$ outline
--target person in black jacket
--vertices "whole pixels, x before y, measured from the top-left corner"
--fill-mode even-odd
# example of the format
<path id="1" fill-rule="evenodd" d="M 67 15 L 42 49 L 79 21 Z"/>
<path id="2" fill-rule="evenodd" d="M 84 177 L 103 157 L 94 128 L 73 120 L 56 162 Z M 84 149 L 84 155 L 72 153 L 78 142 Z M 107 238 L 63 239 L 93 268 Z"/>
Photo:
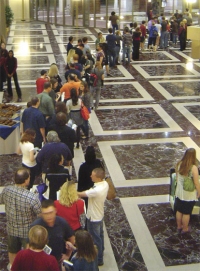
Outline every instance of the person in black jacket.
<path id="1" fill-rule="evenodd" d="M 97 159 L 96 158 L 95 150 L 93 146 L 88 146 L 86 150 L 85 157 L 85 162 L 80 166 L 78 174 L 78 192 L 81 192 L 90 189 L 92 186 L 93 188 L 94 183 L 91 178 L 91 174 L 94 169 L 97 168 L 103 168 L 103 164 L 102 164 L 101 160 Z M 88 198 L 82 198 L 84 199 L 86 208 L 87 208 L 88 204 Z"/>
<path id="2" fill-rule="evenodd" d="M 18 98 L 17 102 L 21 102 L 22 101 L 21 97 L 22 95 L 20 87 L 18 82 L 17 71 L 16 73 L 17 65 L 17 58 L 14 57 L 14 55 L 13 50 L 11 50 L 7 53 L 9 54 L 5 61 L 5 63 L 4 65 L 7 77 L 7 89 L 10 100 L 11 101 L 13 97 L 13 94 L 11 82 L 11 78 L 13 77 Z"/>

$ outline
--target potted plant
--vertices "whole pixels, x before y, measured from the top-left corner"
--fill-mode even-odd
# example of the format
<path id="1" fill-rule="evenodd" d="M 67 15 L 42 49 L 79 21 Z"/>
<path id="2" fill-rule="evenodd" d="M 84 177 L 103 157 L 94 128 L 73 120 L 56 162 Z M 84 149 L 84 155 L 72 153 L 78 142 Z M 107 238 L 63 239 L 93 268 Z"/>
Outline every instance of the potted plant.
<path id="1" fill-rule="evenodd" d="M 7 28 L 9 28 L 12 23 L 12 22 L 14 18 L 14 13 L 13 13 L 11 8 L 9 7 L 11 6 L 5 6 L 5 10 L 6 24 Z"/>

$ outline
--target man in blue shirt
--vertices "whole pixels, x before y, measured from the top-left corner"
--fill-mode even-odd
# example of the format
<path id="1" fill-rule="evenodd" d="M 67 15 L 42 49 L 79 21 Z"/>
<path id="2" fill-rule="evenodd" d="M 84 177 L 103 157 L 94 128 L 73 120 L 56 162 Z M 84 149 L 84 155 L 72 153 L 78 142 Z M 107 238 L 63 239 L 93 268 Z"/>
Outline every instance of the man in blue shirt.
<path id="1" fill-rule="evenodd" d="M 33 97 L 31 100 L 31 102 L 32 106 L 24 110 L 22 117 L 23 129 L 23 133 L 26 129 L 30 128 L 36 131 L 36 137 L 34 142 L 34 146 L 40 148 L 41 148 L 42 144 L 42 142 L 46 142 L 45 133 L 45 120 L 43 114 L 39 110 L 38 108 L 40 104 L 40 101 L 38 97 Z"/>
<path id="2" fill-rule="evenodd" d="M 116 37 L 113 33 L 112 27 L 108 29 L 109 34 L 106 37 L 108 52 L 109 66 L 112 67 L 116 67 L 116 41 Z"/>

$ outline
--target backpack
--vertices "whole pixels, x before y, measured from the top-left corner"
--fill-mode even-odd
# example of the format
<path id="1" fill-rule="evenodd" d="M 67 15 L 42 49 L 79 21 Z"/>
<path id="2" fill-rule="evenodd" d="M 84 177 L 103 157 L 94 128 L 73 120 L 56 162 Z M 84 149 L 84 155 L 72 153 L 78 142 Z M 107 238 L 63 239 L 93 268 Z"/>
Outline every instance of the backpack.
<path id="1" fill-rule="evenodd" d="M 157 37 L 158 35 L 158 30 L 157 32 L 156 27 L 154 27 L 152 33 L 153 37 Z"/>
<path id="2" fill-rule="evenodd" d="M 96 74 L 95 73 L 94 74 L 95 70 L 93 70 L 93 74 L 92 72 L 89 76 L 89 86 L 96 87 L 97 85 L 98 78 Z"/>

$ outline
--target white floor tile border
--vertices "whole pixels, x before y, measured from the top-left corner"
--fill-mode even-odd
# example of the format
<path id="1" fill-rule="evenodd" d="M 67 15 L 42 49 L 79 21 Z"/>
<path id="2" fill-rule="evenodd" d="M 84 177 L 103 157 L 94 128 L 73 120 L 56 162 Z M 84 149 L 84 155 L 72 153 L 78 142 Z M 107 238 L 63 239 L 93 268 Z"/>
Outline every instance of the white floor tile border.
<path id="1" fill-rule="evenodd" d="M 171 80 L 155 81 L 148 81 L 168 100 L 176 100 L 195 99 L 200 98 L 200 96 L 199 95 L 183 96 L 173 96 L 160 84 L 165 83 L 179 83 L 179 82 L 183 84 L 185 83 L 192 82 L 199 82 L 199 79 L 191 79 L 193 80 L 187 79 L 189 80 Z"/>
<path id="2" fill-rule="evenodd" d="M 169 202 L 169 198 L 165 195 L 161 195 L 157 196 L 153 196 L 126 198 L 121 198 L 120 200 L 133 233 L 145 263 L 147 267 L 148 271 L 168 271 L 166 270 L 173 271 L 199 271 L 200 267 L 200 264 L 179 265 L 177 266 L 165 266 L 163 259 L 162 259 L 155 243 L 151 235 L 144 219 L 138 206 L 140 204 L 164 203 Z"/>
<path id="3" fill-rule="evenodd" d="M 42 23 L 38 22 L 39 23 L 32 23 L 32 22 L 29 24 L 28 25 L 22 22 L 23 23 L 16 22 L 18 23 L 14 22 L 13 22 L 10 28 L 10 30 L 19 30 L 23 29 L 23 31 L 28 31 L 32 30 L 30 31 L 34 30 L 36 31 L 44 29 L 46 30 L 46 25 Z M 17 28 L 17 26 L 21 26 L 21 29 Z M 37 26 L 37 30 L 35 27 L 33 26 Z"/>
<path id="4" fill-rule="evenodd" d="M 17 37 L 15 38 L 23 37 L 21 38 L 26 37 L 30 37 L 32 35 L 35 35 L 39 37 L 39 36 L 43 37 L 44 36 L 48 36 L 47 30 L 39 29 L 23 29 L 23 34 L 22 33 L 20 34 L 16 34 L 15 31 L 19 31 L 22 32 L 20 29 L 14 29 L 16 30 L 11 30 L 9 34 L 9 37 Z M 33 33 L 37 31 L 41 31 L 42 33 L 43 34 L 39 34 L 35 33 L 35 34 Z M 31 34 L 30 33 L 31 31 Z"/>
<path id="5" fill-rule="evenodd" d="M 184 50 L 183 52 L 179 51 L 176 51 L 174 52 L 187 60 L 191 62 L 198 61 L 199 61 L 199 59 L 195 59 L 185 54 L 185 52 L 191 52 L 191 48 L 190 50 Z"/>
<path id="6" fill-rule="evenodd" d="M 102 110 L 123 109 L 145 108 L 153 108 L 156 113 L 160 116 L 169 127 L 163 128 L 154 128 L 140 129 L 120 130 L 110 130 L 104 131 L 96 114 L 95 111 L 92 111 L 89 121 L 94 134 L 94 135 L 98 136 L 101 135 L 115 135 L 128 134 L 149 133 L 169 132 L 176 131 L 182 131 L 182 129 L 166 112 L 160 105 L 156 104 L 148 104 L 146 105 L 134 105 L 114 106 L 100 106 L 98 107 L 98 111 Z"/>
<path id="7" fill-rule="evenodd" d="M 200 106 L 200 102 L 191 102 L 189 103 L 172 103 L 175 108 L 186 118 L 187 118 L 189 122 L 191 122 L 199 131 L 200 129 L 200 121 L 190 112 L 186 108 L 186 106 Z"/>
<path id="8" fill-rule="evenodd" d="M 46 48 L 46 51 L 38 51 L 32 52 L 28 49 L 31 47 L 36 46 L 34 45 L 25 44 L 26 54 L 24 54 L 23 48 L 19 46 L 17 48 L 15 45 L 15 49 L 14 53 L 16 53 L 16 57 L 18 54 L 18 56 L 22 56 L 26 55 L 24 56 L 33 55 L 42 55 L 46 56 L 46 54 L 53 54 L 53 52 L 52 48 L 50 44 L 42 44 L 43 48 Z M 12 50 L 13 46 L 14 45 L 8 45 L 7 48 L 8 52 L 10 50 Z M 40 45 L 38 42 L 38 47 L 40 47 Z"/>
<path id="9" fill-rule="evenodd" d="M 172 75 L 160 75 L 152 76 L 147 73 L 142 67 L 149 67 L 149 64 L 137 65 L 133 65 L 135 64 L 131 65 L 145 78 L 151 78 L 149 79 L 158 78 L 172 78 L 176 77 L 183 78 L 200 77 L 200 73 L 193 69 L 192 69 L 189 71 L 193 74 L 191 75 L 176 75 L 178 74 Z M 169 67 L 177 66 L 181 66 L 186 69 L 186 64 L 179 63 L 175 64 L 176 63 L 168 64 L 162 64 L 158 63 L 160 64 L 158 65 L 151 64 L 151 67 L 155 66 L 158 70 L 160 66 L 171 66 Z"/>
<path id="10" fill-rule="evenodd" d="M 19 42 L 14 42 L 14 39 L 21 39 L 22 42 L 27 42 L 29 45 L 30 47 L 31 45 L 34 46 L 40 44 L 50 44 L 50 40 L 48 36 L 42 37 L 44 41 L 43 42 L 39 41 L 37 41 L 37 37 L 38 38 L 42 38 L 41 37 L 39 34 L 38 36 L 34 36 L 34 37 L 36 40 L 36 41 L 32 42 L 30 42 L 30 40 L 31 36 L 25 37 L 17 37 L 19 36 L 11 37 L 9 36 L 8 40 L 7 41 L 7 46 L 10 45 L 19 45 Z"/>
<path id="11" fill-rule="evenodd" d="M 101 104 L 103 102 L 111 103 L 116 102 L 123 102 L 140 101 L 152 101 L 154 100 L 150 94 L 142 87 L 140 83 L 136 82 L 106 82 L 105 81 L 104 86 L 108 86 L 121 85 L 124 90 L 126 87 L 126 85 L 131 85 L 140 93 L 142 97 L 138 98 L 131 98 L 113 99 L 106 99 L 100 100 Z"/>
<path id="12" fill-rule="evenodd" d="M 164 63 L 164 62 L 168 63 L 171 62 L 169 63 L 174 62 L 180 62 L 180 60 L 179 59 L 175 57 L 171 54 L 165 51 L 155 51 L 157 52 L 153 52 L 151 53 L 152 57 L 156 56 L 157 53 L 161 53 L 165 55 L 170 59 L 168 60 L 161 59 L 159 60 L 154 59 L 148 60 L 144 60 L 134 61 L 134 63 L 147 63 L 145 62 L 152 63 Z M 148 53 L 149 55 L 150 53 L 149 51 L 146 51 L 142 52 L 141 51 L 141 56 L 143 53 L 146 54 Z"/>
<path id="13" fill-rule="evenodd" d="M 20 54 L 19 56 L 16 54 L 15 54 L 16 58 L 17 56 L 18 62 L 18 68 L 23 67 L 23 69 L 29 70 L 27 69 L 33 69 L 33 67 L 41 67 L 42 70 L 43 68 L 43 67 L 48 65 L 48 71 L 50 67 L 50 66 L 52 63 L 56 63 L 56 60 L 54 54 L 51 54 L 45 55 L 48 59 L 48 63 L 34 64 L 26 64 L 22 62 L 30 57 L 30 55 L 25 57 L 23 55 L 22 59 L 19 58 L 21 58 Z"/>
<path id="14" fill-rule="evenodd" d="M 138 179 L 126 180 L 126 179 L 123 173 L 114 153 L 111 146 L 133 145 L 156 144 L 176 143 L 181 142 L 187 147 L 185 148 L 190 148 L 192 147 L 196 149 L 197 157 L 197 158 L 200 162 L 200 149 L 198 145 L 189 137 L 181 137 L 179 138 L 162 138 L 152 139 L 130 140 L 107 141 L 100 142 L 100 141 L 97 142 L 103 158 L 108 169 L 109 174 L 116 188 L 117 187 L 130 187 L 139 186 L 158 185 L 169 184 L 169 177 L 156 178 L 142 179 Z"/>

